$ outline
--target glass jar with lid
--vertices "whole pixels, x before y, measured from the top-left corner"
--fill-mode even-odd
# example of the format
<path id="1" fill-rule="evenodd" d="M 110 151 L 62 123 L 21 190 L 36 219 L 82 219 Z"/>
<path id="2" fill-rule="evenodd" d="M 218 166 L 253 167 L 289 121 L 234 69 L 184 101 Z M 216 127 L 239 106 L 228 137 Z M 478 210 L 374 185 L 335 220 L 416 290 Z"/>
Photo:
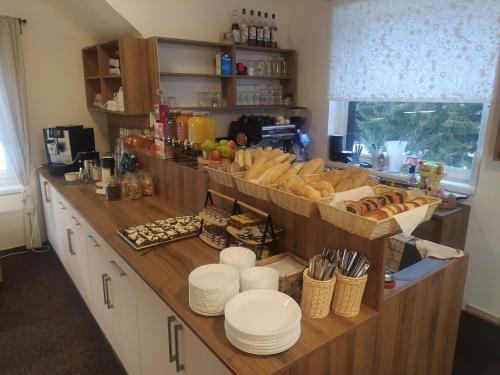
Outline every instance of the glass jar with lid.
<path id="1" fill-rule="evenodd" d="M 140 199 L 142 196 L 142 185 L 139 176 L 136 174 L 131 174 L 129 181 L 128 190 L 128 194 L 126 198 L 132 200 Z"/>
<path id="2" fill-rule="evenodd" d="M 105 196 L 106 200 L 111 201 L 115 201 L 120 199 L 121 186 L 119 181 L 113 177 L 110 177 L 107 181 L 105 185 Z"/>
<path id="3" fill-rule="evenodd" d="M 152 176 L 150 173 L 145 172 L 141 177 L 142 196 L 145 197 L 149 197 L 153 196 L 154 192 L 154 184 Z"/>

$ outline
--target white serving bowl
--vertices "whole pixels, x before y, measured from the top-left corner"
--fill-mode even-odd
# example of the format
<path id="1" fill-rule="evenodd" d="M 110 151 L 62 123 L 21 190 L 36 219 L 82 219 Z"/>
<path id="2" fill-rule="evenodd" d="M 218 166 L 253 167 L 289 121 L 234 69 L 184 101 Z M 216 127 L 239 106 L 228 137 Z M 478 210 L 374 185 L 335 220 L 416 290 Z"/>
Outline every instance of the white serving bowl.
<path id="1" fill-rule="evenodd" d="M 244 291 L 254 289 L 263 289 L 278 290 L 279 286 L 279 273 L 275 269 L 268 267 L 250 267 L 240 272 L 240 283 L 241 291 Z"/>
<path id="2" fill-rule="evenodd" d="M 255 266 L 256 258 L 256 254 L 252 250 L 242 247 L 229 247 L 224 249 L 220 253 L 220 263 L 230 265 L 236 268 L 240 271 Z"/>
<path id="3" fill-rule="evenodd" d="M 64 174 L 65 180 L 68 182 L 74 182 L 78 180 L 79 172 L 68 172 Z"/>

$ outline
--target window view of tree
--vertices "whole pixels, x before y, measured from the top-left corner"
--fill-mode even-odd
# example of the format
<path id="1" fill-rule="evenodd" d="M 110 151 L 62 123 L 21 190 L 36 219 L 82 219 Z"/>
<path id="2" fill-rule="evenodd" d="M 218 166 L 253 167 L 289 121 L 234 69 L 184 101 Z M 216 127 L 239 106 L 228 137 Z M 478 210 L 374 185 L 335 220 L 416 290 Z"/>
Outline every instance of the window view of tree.
<path id="1" fill-rule="evenodd" d="M 364 102 L 353 102 L 349 104 L 356 107 L 349 110 L 351 114 L 348 126 L 348 132 L 355 135 L 355 140 L 364 145 L 366 150 L 371 150 L 372 143 L 382 148 L 385 141 L 403 140 L 408 142 L 407 155 L 416 156 L 426 160 L 442 162 L 446 165 L 461 168 L 471 168 L 474 155 L 477 148 L 483 104 L 433 103 Z"/>

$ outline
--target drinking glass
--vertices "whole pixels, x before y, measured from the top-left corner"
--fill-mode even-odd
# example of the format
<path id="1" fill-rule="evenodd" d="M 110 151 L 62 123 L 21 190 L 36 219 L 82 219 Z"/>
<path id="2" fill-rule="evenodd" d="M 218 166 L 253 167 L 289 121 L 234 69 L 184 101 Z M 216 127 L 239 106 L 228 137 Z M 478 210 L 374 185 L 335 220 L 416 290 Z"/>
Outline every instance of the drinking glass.
<path id="1" fill-rule="evenodd" d="M 273 66 L 273 76 L 277 76 L 277 77 L 281 75 L 281 65 L 278 59 L 275 57 L 272 62 Z"/>
<path id="2" fill-rule="evenodd" d="M 266 60 L 266 64 L 265 75 L 268 76 L 273 76 L 273 61 L 271 60 Z"/>
<path id="3" fill-rule="evenodd" d="M 280 72 L 282 76 L 286 76 L 288 72 L 288 69 L 286 61 L 282 56 L 279 61 L 280 63 Z"/>
<path id="4" fill-rule="evenodd" d="M 265 75 L 266 64 L 264 60 L 257 60 L 256 69 L 256 75 L 261 76 Z"/>

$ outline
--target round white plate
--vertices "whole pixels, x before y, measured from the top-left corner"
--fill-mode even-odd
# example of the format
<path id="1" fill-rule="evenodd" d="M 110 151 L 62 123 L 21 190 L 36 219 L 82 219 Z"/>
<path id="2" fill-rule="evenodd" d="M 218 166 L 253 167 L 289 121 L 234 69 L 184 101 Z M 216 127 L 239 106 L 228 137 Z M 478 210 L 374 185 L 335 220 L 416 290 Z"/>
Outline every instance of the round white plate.
<path id="1" fill-rule="evenodd" d="M 225 332 L 229 332 L 229 333 L 233 338 L 246 345 L 253 346 L 257 348 L 263 348 L 274 347 L 283 345 L 287 343 L 301 331 L 301 326 L 299 325 L 289 332 L 283 335 L 279 336 L 270 336 L 250 338 L 235 331 L 225 321 Z"/>
<path id="2" fill-rule="evenodd" d="M 197 268 L 190 273 L 188 279 L 189 283 L 197 289 L 203 291 L 215 292 L 228 286 L 237 283 L 239 284 L 239 272 L 232 266 L 224 264 L 207 264 Z"/>
<path id="3" fill-rule="evenodd" d="M 252 250 L 242 247 L 229 247 L 224 249 L 220 253 L 219 258 L 221 264 L 228 264 L 233 266 L 237 268 L 241 271 L 247 268 L 251 267 L 255 265 L 256 258 L 256 254 Z"/>
<path id="4" fill-rule="evenodd" d="M 255 289 L 240 293 L 233 297 L 225 306 L 225 317 L 229 324 L 236 330 L 245 334 L 266 336 L 273 335 L 278 335 L 284 332 L 288 332 L 291 327 L 295 327 L 301 321 L 301 311 L 299 306 L 292 298 L 285 294 L 277 291 L 262 289 Z"/>

